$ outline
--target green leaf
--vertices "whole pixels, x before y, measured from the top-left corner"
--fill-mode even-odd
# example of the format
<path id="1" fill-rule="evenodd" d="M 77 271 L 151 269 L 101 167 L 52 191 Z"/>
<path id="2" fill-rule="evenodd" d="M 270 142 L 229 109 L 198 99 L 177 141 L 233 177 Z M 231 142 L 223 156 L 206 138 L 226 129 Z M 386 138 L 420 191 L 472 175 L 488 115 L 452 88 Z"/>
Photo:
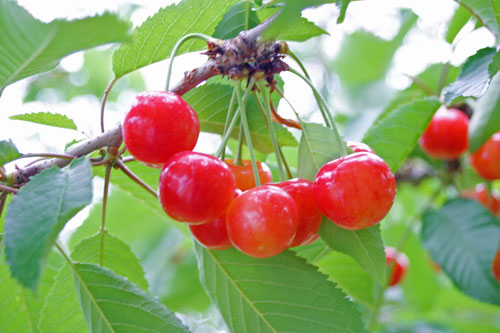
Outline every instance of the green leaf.
<path id="1" fill-rule="evenodd" d="M 73 120 L 64 115 L 60 114 L 55 114 L 47 112 L 39 112 L 37 113 L 23 114 L 11 116 L 10 115 L 9 119 L 16 120 L 21 120 L 40 124 L 50 126 L 69 129 L 77 130 L 76 125 Z"/>
<path id="2" fill-rule="evenodd" d="M 7 140 L 9 141 L 0 141 L 0 167 L 9 162 L 18 158 L 22 156 L 19 152 L 17 148 L 11 140 Z"/>
<path id="3" fill-rule="evenodd" d="M 458 2 L 468 10 L 475 16 L 479 18 L 480 22 L 490 30 L 495 36 L 498 41 L 500 38 L 500 33 L 499 24 L 500 10 L 499 6 L 495 4 L 495 1 L 473 0 L 458 0 Z"/>
<path id="4" fill-rule="evenodd" d="M 338 55 L 335 61 L 335 70 L 344 84 L 351 86 L 355 86 L 369 83 L 383 78 L 389 68 L 396 51 L 402 43 L 406 35 L 416 22 L 419 17 L 410 10 L 401 10 L 401 26 L 399 31 L 395 37 L 390 41 L 384 40 L 368 32 L 361 30 L 356 31 L 344 38 Z"/>
<path id="5" fill-rule="evenodd" d="M 458 77 L 457 80 L 444 89 L 445 99 L 447 104 L 452 103 L 457 97 L 480 97 L 486 92 L 490 78 L 488 71 L 488 65 L 492 62 L 492 58 L 495 53 L 495 48 L 483 48 L 474 55 L 468 58 L 464 64 Z"/>
<path id="6" fill-rule="evenodd" d="M 42 311 L 44 300 L 54 282 L 54 278 L 58 270 L 62 265 L 62 257 L 53 251 L 48 257 L 46 268 L 40 282 L 40 285 L 37 294 L 26 288 L 21 287 L 15 279 L 10 277 L 10 272 L 8 267 L 2 259 L 0 265 L 0 294 L 3 300 L 0 304 L 0 331 L 5 333 L 28 332 L 36 331 L 37 324 Z"/>
<path id="7" fill-rule="evenodd" d="M 117 275 L 108 269 L 92 264 L 73 264 L 74 278 L 76 288 L 80 303 L 90 331 L 105 331 L 114 332 L 118 331 L 151 332 L 188 332 L 187 328 L 183 326 L 179 319 L 154 297 L 148 294 L 127 279 Z"/>
<path id="8" fill-rule="evenodd" d="M 448 43 L 452 44 L 455 38 L 461 30 L 470 19 L 472 16 L 471 12 L 467 10 L 464 6 L 458 6 L 454 13 L 454 14 L 449 23 L 446 32 L 445 39 Z"/>
<path id="9" fill-rule="evenodd" d="M 219 134 L 223 133 L 225 121 L 233 90 L 232 86 L 226 84 L 212 83 L 207 83 L 188 92 L 183 97 L 193 108 L 197 112 L 200 122 L 201 131 Z M 248 100 L 246 111 L 253 143 L 255 149 L 265 153 L 273 152 L 272 141 L 264 118 L 252 96 Z M 279 124 L 273 123 L 278 140 L 281 146 L 296 146 L 297 142 L 293 136 L 286 128 Z M 231 137 L 238 139 L 239 125 L 237 125 L 233 131 Z M 278 102 L 274 99 L 274 106 Z"/>
<path id="10" fill-rule="evenodd" d="M 73 160 L 68 169 L 62 170 L 54 167 L 34 176 L 19 192 L 12 200 L 9 205 L 5 221 L 5 250 L 7 262 L 11 269 L 12 275 L 23 285 L 35 290 L 39 281 L 46 258 L 53 243 L 68 220 L 84 207 L 91 203 L 92 197 L 91 163 L 85 159 Z"/>
<path id="11" fill-rule="evenodd" d="M 238 33 L 244 30 L 247 30 L 256 26 L 260 23 L 256 13 L 252 10 L 252 6 L 251 2 L 247 1 L 241 1 L 232 6 L 224 15 L 222 19 L 217 26 L 213 35 L 213 37 L 221 39 L 228 39 L 236 37 Z"/>
<path id="12" fill-rule="evenodd" d="M 134 31 L 134 41 L 129 44 L 124 44 L 113 53 L 113 70 L 117 78 L 142 67 L 168 58 L 177 41 L 184 36 L 190 33 L 200 33 L 208 35 L 212 35 L 223 16 L 238 0 L 215 0 L 211 1 L 197 0 L 185 0 L 176 5 L 171 5 L 161 9 L 154 15 L 150 17 Z M 202 49 L 206 46 L 206 42 L 192 39 L 184 44 L 178 51 L 177 55 Z"/>
<path id="13" fill-rule="evenodd" d="M 332 129 L 323 126 L 319 124 L 301 122 L 302 126 L 302 133 L 300 143 L 299 145 L 297 177 L 305 179 L 313 180 L 318 170 L 326 163 L 334 159 L 342 156 L 344 142 L 337 139 Z"/>
<path id="14" fill-rule="evenodd" d="M 374 281 L 383 286 L 387 283 L 386 272 L 386 262 L 383 242 L 381 237 L 379 225 L 355 231 L 342 228 L 325 218 L 319 232 L 321 237 L 332 250 L 344 253 L 350 256 L 371 276 Z"/>
<path id="15" fill-rule="evenodd" d="M 419 138 L 425 130 L 434 113 L 440 107 L 440 102 L 435 98 L 429 97 L 406 104 L 401 105 L 387 113 L 383 113 L 370 128 L 365 135 L 363 141 L 375 150 L 378 155 L 385 160 L 395 173 L 397 170 L 416 145 Z"/>
<path id="16" fill-rule="evenodd" d="M 492 58 L 492 62 L 488 65 L 488 71 L 490 78 L 493 78 L 500 69 L 500 52 L 496 52 Z"/>
<path id="17" fill-rule="evenodd" d="M 492 262 L 499 245 L 500 235 L 500 222 L 493 217 L 490 212 L 475 201 L 464 199 L 456 199 L 446 204 L 438 211 L 433 210 L 426 213 L 423 218 L 422 237 L 424 246 L 428 249 L 433 260 L 437 262 L 460 290 L 472 297 L 485 302 L 500 305 L 500 285 L 493 276 L 491 269 Z"/>
<path id="18" fill-rule="evenodd" d="M 43 311 L 43 315 L 40 321 L 39 328 L 41 332 L 86 332 L 85 319 L 82 312 L 76 310 L 79 309 L 79 302 L 78 297 L 75 291 L 75 285 L 73 279 L 73 274 L 71 266 L 66 262 L 57 274 L 55 281 L 46 299 Z M 144 272 L 138 260 L 127 244 L 105 232 L 103 244 L 104 248 L 103 265 L 118 275 L 125 277 L 144 291 L 148 291 L 148 284 L 144 276 Z M 101 242 L 100 233 L 81 241 L 75 248 L 71 256 L 72 260 L 82 263 L 98 264 L 100 261 L 100 246 Z"/>
<path id="19" fill-rule="evenodd" d="M 473 152 L 480 148 L 492 135 L 500 129 L 500 75 L 498 72 L 493 78 L 487 91 L 479 100 L 472 116 L 469 126 L 469 151 Z"/>
<path id="20" fill-rule="evenodd" d="M 339 8 L 340 11 L 339 16 L 337 19 L 337 24 L 339 24 L 343 22 L 344 21 L 348 5 L 350 4 L 351 0 L 336 0 L 336 4 Z"/>
<path id="21" fill-rule="evenodd" d="M 0 43 L 4 47 L 0 48 L 0 93 L 8 85 L 19 80 L 54 68 L 62 58 L 74 52 L 114 42 L 123 42 L 129 40 L 129 24 L 118 18 L 116 14 L 105 13 L 99 16 L 70 21 L 64 20 L 55 20 L 47 24 L 37 20 L 13 1 L 5 0 L 0 0 Z"/>
<path id="22" fill-rule="evenodd" d="M 200 278 L 207 292 L 221 312 L 230 331 L 235 332 L 251 331 L 272 332 L 288 332 L 303 330 L 306 326 L 310 332 L 339 332 L 344 331 L 365 332 L 360 315 L 351 302 L 347 300 L 344 293 L 340 290 L 313 266 L 288 251 L 272 258 L 258 259 L 247 256 L 234 249 L 222 251 L 211 251 L 195 244 L 200 272 Z"/>

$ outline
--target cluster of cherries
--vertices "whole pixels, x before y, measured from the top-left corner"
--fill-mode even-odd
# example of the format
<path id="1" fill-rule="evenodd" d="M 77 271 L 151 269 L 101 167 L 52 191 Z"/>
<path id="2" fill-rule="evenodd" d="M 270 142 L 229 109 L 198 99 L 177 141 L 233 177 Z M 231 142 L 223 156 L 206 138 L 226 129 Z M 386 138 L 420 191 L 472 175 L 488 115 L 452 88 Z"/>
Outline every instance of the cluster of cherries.
<path id="1" fill-rule="evenodd" d="M 469 118 L 465 113 L 458 109 L 453 108 L 445 109 L 444 108 L 437 111 L 419 141 L 420 146 L 428 155 L 441 160 L 454 160 L 458 158 L 468 150 L 468 134 Z M 472 166 L 481 177 L 490 181 L 500 179 L 500 130 L 491 136 L 479 149 L 470 155 L 470 162 Z M 472 190 L 465 190 L 461 192 L 461 196 L 467 198 L 475 200 L 479 202 L 492 212 L 494 216 L 498 217 L 500 212 L 500 195 L 495 191 L 489 192 L 487 188 L 484 184 L 479 184 Z M 500 249 L 499 249 L 492 264 L 493 275 L 500 283 Z"/>
<path id="2" fill-rule="evenodd" d="M 387 164 L 366 145 L 350 143 L 352 154 L 328 162 L 319 170 L 313 182 L 305 179 L 295 179 L 273 184 L 270 169 L 263 163 L 258 162 L 258 172 L 263 185 L 256 186 L 250 161 L 244 161 L 240 164 L 228 159 L 223 161 L 210 155 L 192 151 L 197 141 L 199 133 L 199 121 L 195 112 L 180 96 L 169 92 L 145 92 L 139 94 L 125 118 L 123 126 L 123 137 L 127 148 L 134 157 L 145 164 L 162 168 L 159 184 L 159 198 L 164 211 L 175 220 L 188 223 L 193 236 L 206 248 L 219 250 L 234 247 L 246 254 L 260 259 L 276 255 L 289 247 L 309 244 L 317 239 L 323 215 L 336 224 L 346 229 L 357 230 L 377 224 L 388 212 L 392 205 L 396 191 L 395 177 Z"/>

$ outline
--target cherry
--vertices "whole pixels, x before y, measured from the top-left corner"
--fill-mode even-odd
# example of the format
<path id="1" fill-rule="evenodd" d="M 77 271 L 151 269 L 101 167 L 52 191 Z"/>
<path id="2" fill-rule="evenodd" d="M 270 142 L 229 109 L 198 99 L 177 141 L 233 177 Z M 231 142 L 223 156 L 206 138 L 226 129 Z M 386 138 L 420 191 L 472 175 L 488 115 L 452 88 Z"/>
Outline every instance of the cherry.
<path id="1" fill-rule="evenodd" d="M 500 197 L 496 191 L 492 191 L 491 196 L 485 184 L 477 184 L 474 190 L 465 190 L 461 192 L 461 196 L 467 198 L 478 201 L 491 212 L 494 216 L 498 216 L 500 212 Z"/>
<path id="2" fill-rule="evenodd" d="M 229 237 L 233 245 L 242 252 L 250 256 L 258 258 L 266 258 L 279 254 L 290 246 L 297 230 L 299 215 L 296 203 L 292 197 L 285 191 L 277 187 L 269 185 L 263 185 L 248 190 L 233 200 L 226 213 L 226 221 Z"/>
<path id="3" fill-rule="evenodd" d="M 277 186 L 285 191 L 294 199 L 298 209 L 299 219 L 297 232 L 291 245 L 289 246 L 293 247 L 303 245 L 312 239 L 317 233 L 321 225 L 322 219 L 322 214 L 314 199 L 313 184 L 311 181 L 303 179 L 294 179 L 283 182 L 272 184 L 273 186 Z"/>
<path id="4" fill-rule="evenodd" d="M 500 179 L 500 131 L 491 136 L 477 151 L 471 154 L 470 159 L 471 164 L 481 177 L 490 180 Z"/>
<path id="5" fill-rule="evenodd" d="M 200 130 L 199 121 L 197 115 L 190 105 L 179 96 L 173 93 L 161 91 L 148 91 L 137 95 L 135 100 L 125 118 L 122 131 L 124 141 L 129 152 L 138 160 L 147 164 L 161 167 L 173 155 L 178 152 L 193 149 L 196 144 Z"/>
<path id="6" fill-rule="evenodd" d="M 464 113 L 457 109 L 449 108 L 451 109 L 439 109 L 434 115 L 431 121 L 419 141 L 420 146 L 428 155 L 439 159 L 448 160 L 456 159 L 466 151 L 468 147 L 468 131 L 469 119 Z"/>
<path id="7" fill-rule="evenodd" d="M 235 177 L 236 187 L 244 191 L 245 191 L 256 186 L 253 171 L 252 165 L 250 160 L 243 160 L 241 165 L 235 165 L 233 159 L 225 159 L 225 161 L 233 173 L 234 177 Z M 265 163 L 257 161 L 257 165 L 258 173 L 260 177 L 261 184 L 272 182 L 272 176 L 271 171 Z"/>
<path id="8" fill-rule="evenodd" d="M 364 143 L 359 142 L 347 141 L 346 144 L 353 152 L 353 153 L 360 152 L 367 152 L 375 154 L 375 152 L 371 147 Z"/>
<path id="9" fill-rule="evenodd" d="M 407 270 L 409 263 L 407 256 L 403 253 L 397 252 L 395 248 L 389 247 L 385 247 L 386 259 L 386 264 L 389 268 L 392 262 L 392 268 L 389 277 L 388 282 L 388 286 L 393 286 L 397 284 L 401 281 L 405 274 Z"/>
<path id="10" fill-rule="evenodd" d="M 391 207 L 396 193 L 396 183 L 394 175 L 389 167 L 381 158 L 374 154 L 365 152 L 361 152 L 345 156 L 327 163 L 318 171 L 313 184 L 314 193 L 316 202 L 323 214 L 334 223 L 346 229 L 357 230 L 375 225 L 387 214 Z"/>
<path id="11" fill-rule="evenodd" d="M 186 151 L 178 153 L 171 157 L 164 167 L 160 175 L 159 190 L 160 201 L 165 212 L 171 217 L 176 220 L 191 223 L 205 223 L 214 220 L 223 214 L 234 197 L 235 187 L 234 177 L 227 165 L 215 157 L 201 153 Z"/>
<path id="12" fill-rule="evenodd" d="M 492 266 L 492 271 L 494 276 L 499 283 L 500 281 L 500 249 L 499 249 L 496 254 L 493 261 Z"/>

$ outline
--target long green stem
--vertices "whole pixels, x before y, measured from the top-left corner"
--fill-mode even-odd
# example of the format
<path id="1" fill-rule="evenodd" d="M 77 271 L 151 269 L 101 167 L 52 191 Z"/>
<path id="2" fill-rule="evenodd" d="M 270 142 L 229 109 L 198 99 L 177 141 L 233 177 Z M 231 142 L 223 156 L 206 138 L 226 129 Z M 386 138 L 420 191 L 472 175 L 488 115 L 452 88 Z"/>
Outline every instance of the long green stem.
<path id="1" fill-rule="evenodd" d="M 233 117 L 227 131 L 226 132 L 222 137 L 222 141 L 215 155 L 218 157 L 222 157 L 222 152 L 225 151 L 226 144 L 230 137 L 238 120 L 240 116 L 240 112 L 236 112 Z"/>
<path id="2" fill-rule="evenodd" d="M 247 118 L 246 115 L 246 100 L 242 97 L 241 92 L 241 81 L 236 81 L 235 83 L 237 87 L 237 95 L 239 103 L 239 109 L 241 120 L 241 126 L 243 126 L 243 130 L 245 135 L 246 142 L 250 153 L 252 167 L 256 186 L 261 186 L 260 177 L 258 171 L 257 161 L 256 159 Z M 255 81 L 254 79 L 251 79 L 249 83 L 245 92 L 245 97 L 249 98 L 248 97 L 249 93 L 253 88 Z"/>
<path id="3" fill-rule="evenodd" d="M 231 122 L 232 115 L 236 100 L 236 87 L 233 91 L 225 121 L 223 133 L 223 137 L 227 133 Z M 220 157 L 223 161 L 224 160 L 225 156 L 225 149 L 227 141 L 221 144 L 222 149 L 221 152 Z M 219 156 L 219 154 L 216 155 Z"/>
<path id="4" fill-rule="evenodd" d="M 305 67 L 301 61 L 294 52 L 290 49 L 288 49 L 287 53 L 298 65 L 301 69 L 304 74 L 309 80 L 311 79 Z"/>
<path id="5" fill-rule="evenodd" d="M 112 166 L 111 162 L 110 164 L 109 162 L 106 166 L 104 182 L 104 189 L 102 205 L 101 219 L 100 234 L 100 265 L 103 266 L 104 248 L 104 244 L 105 224 L 106 214 L 109 189 L 110 178 Z"/>
<path id="6" fill-rule="evenodd" d="M 263 104 L 259 97 L 256 93 L 254 95 L 258 105 L 261 109 L 265 116 L 266 123 L 270 134 L 276 158 L 279 173 L 280 177 L 280 181 L 285 181 L 286 179 L 285 171 L 283 166 L 280 152 L 280 148 L 278 143 L 271 117 L 271 111 L 269 107 L 270 104 L 269 95 L 264 84 L 260 80 L 257 84 L 259 88 L 264 99 L 264 103 Z"/>
<path id="7" fill-rule="evenodd" d="M 242 165 L 242 160 L 243 142 L 243 128 L 244 127 L 240 126 L 238 138 L 238 144 L 236 153 L 234 161 L 235 166 L 236 165 Z"/>
<path id="8" fill-rule="evenodd" d="M 215 38 L 199 33 L 191 33 L 184 36 L 180 39 L 177 42 L 171 52 L 167 71 L 166 86 L 166 90 L 169 91 L 171 73 L 173 65 L 173 61 L 178 51 L 178 50 L 183 43 L 190 39 L 197 38 L 207 41 L 213 41 L 214 39 Z"/>

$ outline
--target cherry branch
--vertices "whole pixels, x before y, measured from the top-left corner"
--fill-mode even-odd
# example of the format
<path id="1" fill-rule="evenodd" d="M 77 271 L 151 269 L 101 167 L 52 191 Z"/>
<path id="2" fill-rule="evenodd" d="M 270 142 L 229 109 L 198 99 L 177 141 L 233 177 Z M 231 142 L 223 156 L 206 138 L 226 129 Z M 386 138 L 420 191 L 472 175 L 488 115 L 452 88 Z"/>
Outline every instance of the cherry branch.
<path id="1" fill-rule="evenodd" d="M 208 43 L 208 49 L 206 53 L 210 58 L 205 64 L 186 73 L 183 79 L 174 87 L 170 91 L 177 94 L 182 95 L 194 88 L 204 81 L 216 75 L 226 75 L 230 78 L 235 78 L 239 75 L 246 76 L 250 75 L 244 66 L 259 57 L 270 57 L 281 52 L 285 46 L 281 43 L 271 42 L 262 43 L 259 38 L 263 32 L 272 22 L 276 16 L 272 17 L 253 28 L 242 32 L 234 39 L 224 40 L 218 40 Z M 120 125 L 95 137 L 76 145 L 67 151 L 66 154 L 77 157 L 85 156 L 99 149 L 109 147 L 119 147 L 122 143 L 122 129 Z M 27 182 L 30 178 L 43 170 L 54 166 L 61 168 L 68 165 L 72 160 L 57 158 L 41 161 L 27 167 L 18 169 L 7 176 L 7 185 L 21 185 Z M 282 65 L 279 70 L 287 70 Z"/>

